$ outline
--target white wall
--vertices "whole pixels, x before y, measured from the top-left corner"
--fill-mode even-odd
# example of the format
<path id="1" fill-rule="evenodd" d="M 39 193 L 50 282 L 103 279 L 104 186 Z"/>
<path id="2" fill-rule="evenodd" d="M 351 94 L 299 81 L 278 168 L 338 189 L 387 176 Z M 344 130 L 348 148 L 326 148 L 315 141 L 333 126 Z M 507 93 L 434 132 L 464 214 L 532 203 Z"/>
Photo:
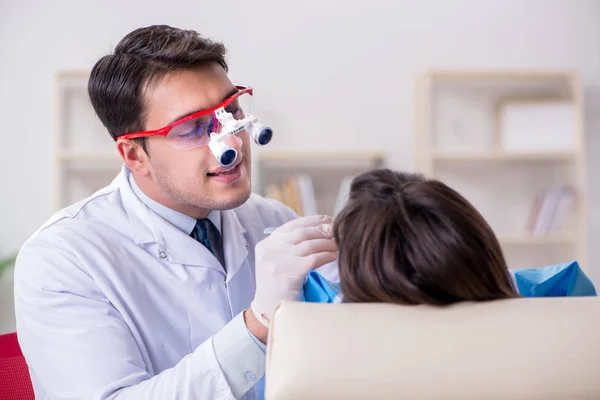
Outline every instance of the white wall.
<path id="1" fill-rule="evenodd" d="M 263 118 L 268 118 L 279 133 L 271 148 L 313 149 L 316 144 L 324 148 L 384 150 L 395 168 L 412 168 L 413 96 L 413 77 L 422 69 L 431 67 L 506 68 L 572 68 L 580 71 L 592 97 L 591 111 L 600 112 L 600 96 L 596 95 L 600 74 L 600 2 L 592 0 L 357 0 L 345 1 L 307 0 L 294 2 L 277 0 L 236 1 L 146 0 L 35 1 L 1 0 L 0 5 L 0 110 L 3 132 L 0 148 L 1 199 L 0 216 L 0 254 L 15 250 L 51 214 L 52 76 L 58 68 L 90 67 L 98 57 L 111 50 L 124 34 L 139 26 L 162 23 L 195 29 L 226 43 L 230 51 L 231 74 L 237 83 L 250 84 L 256 88 L 255 96 Z M 600 201 L 600 186 L 593 172 L 600 163 L 594 159 L 600 147 L 597 131 L 600 121 L 590 116 L 588 130 L 591 192 L 590 205 Z M 591 238 L 600 235 L 600 213 L 591 208 Z M 600 266 L 592 265 L 592 275 L 600 281 Z M 600 263 L 600 252 L 596 250 L 591 261 Z"/>

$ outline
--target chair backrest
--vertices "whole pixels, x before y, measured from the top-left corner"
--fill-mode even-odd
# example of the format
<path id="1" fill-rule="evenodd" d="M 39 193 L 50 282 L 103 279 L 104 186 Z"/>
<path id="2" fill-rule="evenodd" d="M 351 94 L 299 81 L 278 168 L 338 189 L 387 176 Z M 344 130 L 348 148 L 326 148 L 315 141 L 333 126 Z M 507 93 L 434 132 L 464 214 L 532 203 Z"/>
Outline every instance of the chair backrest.
<path id="1" fill-rule="evenodd" d="M 294 399 L 476 399 L 579 399 L 600 398 L 600 299 L 596 297 L 564 297 L 560 298 L 523 298 L 483 303 L 467 303 L 445 308 L 383 304 L 331 304 L 283 302 L 275 312 L 269 334 L 265 394 L 267 400 Z"/>
<path id="2" fill-rule="evenodd" d="M 16 332 L 0 335 L 0 400 L 34 400 L 35 396 L 30 377 L 28 367 L 19 345 Z"/>

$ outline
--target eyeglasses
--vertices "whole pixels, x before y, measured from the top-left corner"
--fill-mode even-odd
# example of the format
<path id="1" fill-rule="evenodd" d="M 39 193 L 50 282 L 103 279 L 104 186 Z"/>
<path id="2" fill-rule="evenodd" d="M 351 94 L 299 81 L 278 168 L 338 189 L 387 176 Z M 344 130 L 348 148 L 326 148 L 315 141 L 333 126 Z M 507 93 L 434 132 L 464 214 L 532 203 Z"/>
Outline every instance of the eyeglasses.
<path id="1" fill-rule="evenodd" d="M 222 122 L 224 117 L 235 120 L 240 121 L 249 116 L 251 112 L 253 88 L 244 86 L 235 86 L 238 91 L 213 108 L 202 110 L 180 119 L 160 129 L 147 131 L 130 133 L 120 136 L 120 138 L 127 139 L 156 136 L 162 136 L 166 137 L 167 143 L 173 147 L 180 150 L 189 150 L 201 146 L 208 145 L 213 133 L 219 133 L 223 125 Z"/>

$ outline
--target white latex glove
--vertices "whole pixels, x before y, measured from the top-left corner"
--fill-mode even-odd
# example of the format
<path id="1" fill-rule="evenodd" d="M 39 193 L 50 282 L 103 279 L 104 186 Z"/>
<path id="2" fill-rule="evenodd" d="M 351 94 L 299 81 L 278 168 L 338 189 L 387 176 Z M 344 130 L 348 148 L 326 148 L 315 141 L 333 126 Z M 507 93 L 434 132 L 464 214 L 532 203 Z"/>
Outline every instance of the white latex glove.
<path id="1" fill-rule="evenodd" d="M 257 319 L 264 325 L 268 327 L 271 317 L 276 306 L 283 300 L 297 300 L 301 297 L 306 277 L 311 271 L 337 259 L 337 246 L 332 237 L 331 224 L 331 217 L 318 215 L 302 217 L 288 222 L 277 229 L 269 236 L 257 244 L 255 251 L 256 288 L 255 297 L 252 303 L 252 310 Z"/>

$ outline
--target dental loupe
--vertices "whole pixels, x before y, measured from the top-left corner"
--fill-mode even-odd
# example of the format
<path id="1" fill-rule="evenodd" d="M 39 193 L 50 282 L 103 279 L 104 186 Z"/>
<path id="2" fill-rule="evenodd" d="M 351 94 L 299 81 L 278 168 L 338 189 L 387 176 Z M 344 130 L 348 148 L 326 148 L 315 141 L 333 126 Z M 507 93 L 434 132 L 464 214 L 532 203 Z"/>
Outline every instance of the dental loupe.
<path id="1" fill-rule="evenodd" d="M 273 134 L 273 130 L 259 122 L 255 116 L 248 114 L 242 119 L 236 120 L 231 113 L 227 112 L 223 107 L 214 112 L 221 125 L 220 132 L 216 133 L 214 132 L 210 134 L 209 148 L 216 159 L 222 167 L 227 167 L 233 165 L 237 158 L 237 151 L 233 148 L 225 143 L 223 139 L 230 135 L 234 135 L 245 129 L 257 145 L 262 146 L 267 144 L 271 141 Z"/>

